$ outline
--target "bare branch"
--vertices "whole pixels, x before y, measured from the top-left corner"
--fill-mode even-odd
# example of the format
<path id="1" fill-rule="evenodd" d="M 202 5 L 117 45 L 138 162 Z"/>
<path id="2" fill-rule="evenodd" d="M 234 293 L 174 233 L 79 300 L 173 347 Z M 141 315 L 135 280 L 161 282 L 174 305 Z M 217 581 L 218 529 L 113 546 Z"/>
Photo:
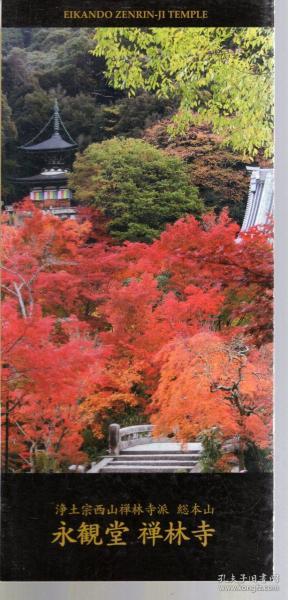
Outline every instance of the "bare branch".
<path id="1" fill-rule="evenodd" d="M 23 298 L 21 292 L 16 283 L 15 281 L 13 284 L 14 286 L 20 307 L 21 313 L 24 319 L 27 319 L 27 315 L 25 306 Z"/>
<path id="2" fill-rule="evenodd" d="M 16 296 L 18 299 L 18 296 L 16 292 L 12 289 L 3 284 L 1 284 L 1 287 L 9 293 Z"/>
<path id="3" fill-rule="evenodd" d="M 15 422 L 16 425 L 20 431 L 31 443 L 31 444 L 35 446 L 36 444 L 27 434 L 20 424 L 16 421 Z"/>

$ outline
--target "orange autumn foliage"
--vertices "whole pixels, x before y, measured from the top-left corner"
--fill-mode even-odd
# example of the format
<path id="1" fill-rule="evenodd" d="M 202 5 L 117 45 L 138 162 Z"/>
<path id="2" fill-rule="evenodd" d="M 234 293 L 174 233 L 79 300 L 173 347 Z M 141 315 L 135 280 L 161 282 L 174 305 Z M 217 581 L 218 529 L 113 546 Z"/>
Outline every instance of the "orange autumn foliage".
<path id="1" fill-rule="evenodd" d="M 117 247 L 103 232 L 102 224 L 88 222 L 84 213 L 75 221 L 63 221 L 37 210 L 26 202 L 30 215 L 18 228 L 3 225 L 4 246 L 2 288 L 3 292 L 4 342 L 5 385 L 11 402 L 9 443 L 11 464 L 30 464 L 29 451 L 34 443 L 40 448 L 49 446 L 49 452 L 61 461 L 82 460 L 82 431 L 88 426 L 97 438 L 103 434 L 102 425 L 106 415 L 114 411 L 125 415 L 126 407 L 135 407 L 152 418 L 160 431 L 176 430 L 183 439 L 194 437 L 203 429 L 220 425 L 225 438 L 236 434 L 266 447 L 270 438 L 271 416 L 271 378 L 269 358 L 272 328 L 273 255 L 271 241 L 271 226 L 253 229 L 237 238 L 240 228 L 229 219 L 225 211 L 218 217 L 209 213 L 200 221 L 188 216 L 167 227 L 161 236 L 151 244 L 127 243 Z M 239 411 L 221 387 L 236 385 L 244 412 Z M 238 357 L 231 349 L 237 337 L 247 348 L 246 356 Z M 238 384 L 236 377 L 240 359 L 243 378 Z M 205 360 L 195 353 L 200 347 Z M 207 364 L 213 377 L 209 383 Z"/>
<path id="2" fill-rule="evenodd" d="M 182 440 L 194 439 L 205 429 L 217 427 L 226 438 L 236 435 L 243 440 L 252 440 L 260 447 L 268 447 L 271 441 L 272 415 L 272 353 L 270 344 L 259 349 L 249 350 L 242 339 L 226 340 L 218 334 L 210 332 L 197 334 L 190 338 L 177 339 L 163 348 L 157 358 L 161 365 L 161 372 L 159 384 L 153 396 L 153 407 L 155 411 L 152 420 L 158 431 L 169 433 L 173 432 Z"/>

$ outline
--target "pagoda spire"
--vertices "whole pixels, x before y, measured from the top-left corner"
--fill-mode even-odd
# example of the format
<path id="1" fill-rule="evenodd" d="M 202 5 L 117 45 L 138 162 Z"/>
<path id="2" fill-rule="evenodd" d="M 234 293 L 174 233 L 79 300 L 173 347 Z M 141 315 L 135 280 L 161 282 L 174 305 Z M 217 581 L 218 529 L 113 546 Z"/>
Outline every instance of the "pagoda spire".
<path id="1" fill-rule="evenodd" d="M 59 133 L 60 127 L 60 120 L 59 107 L 57 98 L 55 98 L 54 105 L 54 133 Z"/>
<path id="2" fill-rule="evenodd" d="M 31 140 L 18 148 L 28 152 L 57 152 L 76 149 L 77 145 L 67 130 L 61 118 L 58 101 L 55 97 L 53 113 L 48 121 L 40 132 Z M 43 134 L 50 126 L 50 137 L 42 141 L 37 143 L 37 140 L 43 136 Z M 51 124 L 53 128 L 51 136 Z"/>

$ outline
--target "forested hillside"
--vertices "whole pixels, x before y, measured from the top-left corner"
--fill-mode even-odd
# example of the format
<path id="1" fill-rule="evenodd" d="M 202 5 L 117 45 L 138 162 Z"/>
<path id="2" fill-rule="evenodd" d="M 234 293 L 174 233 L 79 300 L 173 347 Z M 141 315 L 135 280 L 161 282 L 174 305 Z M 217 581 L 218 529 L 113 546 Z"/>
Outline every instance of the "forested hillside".
<path id="1" fill-rule="evenodd" d="M 17 146 L 28 141 L 39 132 L 50 116 L 55 95 L 58 99 L 62 116 L 66 126 L 82 152 L 89 144 L 116 137 L 143 138 L 150 143 L 185 161 L 188 165 L 191 183 L 199 187 L 200 195 L 207 207 L 218 210 L 228 205 L 232 217 L 241 224 L 247 199 L 248 181 L 245 166 L 252 159 L 240 152 L 223 146 L 221 136 L 213 134 L 211 128 L 201 125 L 194 125 L 186 132 L 177 132 L 172 139 L 168 129 L 180 104 L 180 97 L 176 94 L 166 98 L 151 90 L 138 89 L 133 96 L 128 96 L 128 90 L 114 88 L 105 75 L 105 58 L 88 53 L 95 45 L 93 29 L 44 29 L 6 29 L 3 36 L 3 95 L 2 99 L 3 115 L 3 196 L 5 201 L 14 201 L 19 195 L 10 179 L 16 174 L 22 176 L 37 170 L 38 164 L 17 151 Z M 263 157 L 263 151 L 253 157 L 253 163 L 264 165 L 270 164 Z"/>
<path id="2" fill-rule="evenodd" d="M 116 135 L 122 135 L 132 137 L 141 137 L 146 127 L 169 113 L 172 108 L 172 103 L 159 100 L 154 96 L 145 93 L 132 100 L 128 99 L 126 94 L 115 90 L 107 84 L 103 73 L 105 62 L 102 58 L 96 58 L 88 53 L 94 44 L 92 40 L 93 30 L 79 29 L 47 29 L 8 29 L 4 32 L 3 51 L 3 97 L 2 101 L 4 108 L 3 120 L 4 130 L 3 145 L 4 157 L 3 164 L 4 186 L 4 198 L 14 200 L 15 189 L 8 179 L 16 171 L 22 175 L 26 173 L 27 169 L 35 168 L 24 155 L 17 152 L 17 145 L 28 141 L 39 132 L 50 116 L 55 95 L 58 99 L 62 116 L 66 126 L 82 150 L 92 142 L 98 142 Z"/>

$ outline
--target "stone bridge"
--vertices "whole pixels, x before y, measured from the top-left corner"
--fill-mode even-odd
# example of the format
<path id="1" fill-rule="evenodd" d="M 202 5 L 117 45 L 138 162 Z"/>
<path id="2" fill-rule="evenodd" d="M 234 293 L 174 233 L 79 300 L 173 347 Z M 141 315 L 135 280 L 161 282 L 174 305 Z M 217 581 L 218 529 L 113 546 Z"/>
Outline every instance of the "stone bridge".
<path id="1" fill-rule="evenodd" d="M 167 472 L 174 473 L 184 473 L 201 472 L 200 462 L 202 447 L 200 443 L 191 443 L 181 444 L 170 438 L 155 438 L 153 435 L 153 425 L 146 424 L 133 426 L 122 428 L 117 424 L 111 424 L 109 428 L 109 450 L 106 456 L 102 458 L 99 462 L 94 462 L 87 473 L 163 473 Z"/>

